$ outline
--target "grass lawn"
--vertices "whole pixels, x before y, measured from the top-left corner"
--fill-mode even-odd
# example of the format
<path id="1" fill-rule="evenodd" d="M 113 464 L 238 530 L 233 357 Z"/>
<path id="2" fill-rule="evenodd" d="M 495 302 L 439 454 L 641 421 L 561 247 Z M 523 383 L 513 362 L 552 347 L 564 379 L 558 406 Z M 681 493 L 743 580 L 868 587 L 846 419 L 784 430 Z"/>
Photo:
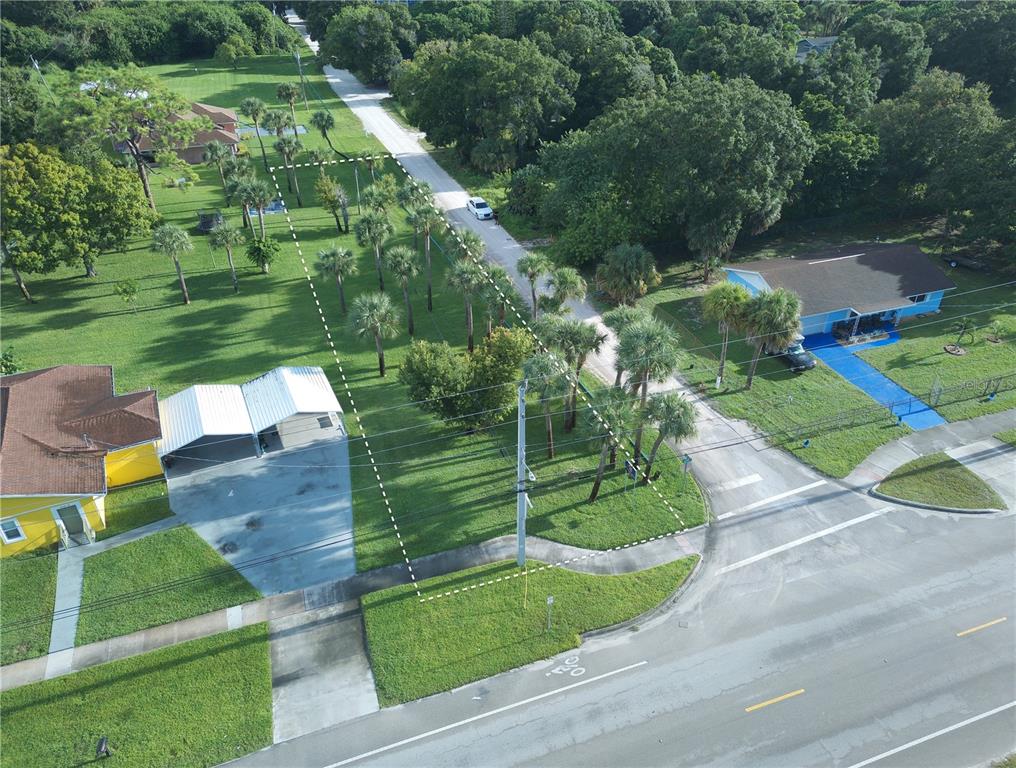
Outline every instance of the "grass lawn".
<path id="1" fill-rule="evenodd" d="M 1012 286 L 986 288 L 1008 280 L 996 274 L 982 274 L 963 269 L 948 270 L 958 288 L 950 294 L 974 291 L 951 299 L 947 293 L 939 316 L 914 320 L 901 326 L 901 343 L 862 351 L 859 355 L 909 391 L 925 398 L 937 382 L 946 388 L 971 381 L 1016 374 L 1016 302 Z M 998 393 L 994 400 L 975 398 L 953 403 L 946 402 L 935 409 L 944 417 L 955 421 L 1016 407 L 1016 390 Z M 956 343 L 957 337 L 950 327 L 960 315 L 968 315 L 975 325 L 973 340 L 965 336 L 962 345 L 967 352 L 964 356 L 949 355 L 943 348 L 946 344 Z M 1001 344 L 987 341 L 989 326 L 994 320 L 1002 327 Z"/>
<path id="2" fill-rule="evenodd" d="M 5 336 L 26 369 L 62 363 L 106 363 L 114 365 L 119 391 L 154 386 L 162 398 L 195 383 L 240 383 L 279 365 L 317 365 L 323 367 L 345 409 L 350 448 L 357 563 L 362 570 L 403 560 L 339 371 L 331 357 L 306 278 L 283 214 L 266 215 L 267 230 L 282 243 L 282 254 L 265 276 L 239 256 L 241 293 L 233 294 L 223 254 L 210 251 L 206 238 L 191 231 L 195 251 L 181 258 L 193 302 L 183 306 L 171 262 L 151 251 L 147 238 L 139 239 L 126 254 L 107 254 L 99 263 L 100 278 L 87 280 L 71 267 L 29 281 L 40 303 L 5 306 Z M 482 433 L 468 435 L 407 404 L 409 395 L 395 374 L 411 343 L 406 333 L 384 343 L 390 375 L 379 379 L 373 342 L 355 338 L 345 327 L 334 283 L 315 277 L 315 287 L 340 355 L 342 366 L 411 558 L 514 531 L 514 427 L 510 424 Z M 533 401 L 529 436 L 533 471 L 550 485 L 534 492 L 533 533 L 591 548 L 613 546 L 680 527 L 652 489 L 641 487 L 625 492 L 621 468 L 609 474 L 599 501 L 588 509 L 582 504 L 592 480 L 582 476 L 596 467 L 598 443 L 588 432 L 561 433 L 561 415 L 555 417 L 561 453 L 553 463 L 542 462 L 542 415 Z M 205 62 L 152 68 L 187 97 L 234 108 L 243 96 L 255 94 L 274 104 L 275 82 L 287 79 L 287 57 L 265 57 L 234 72 Z M 303 253 L 311 270 L 318 251 L 334 244 L 350 248 L 358 258 L 359 273 L 345 281 L 347 299 L 378 288 L 372 252 L 357 245 L 352 235 L 338 233 L 333 218 L 316 205 L 312 185 L 320 170 L 310 167 L 296 171 L 306 206 L 299 207 L 282 174 L 278 177 Z M 466 346 L 462 296 L 445 286 L 448 259 L 434 250 L 434 312 L 426 312 L 424 279 L 416 279 L 409 289 L 416 316 L 416 338 Z M 199 209 L 219 208 L 239 225 L 239 209 L 226 207 L 215 169 L 201 168 L 201 181 L 187 192 L 154 185 L 160 212 L 169 220 L 192 229 Z M 664 449 L 657 467 L 664 472 L 658 486 L 680 510 L 687 526 L 703 520 L 701 496 L 692 481 L 682 490 L 675 458 Z M 337 148 L 351 152 L 371 146 L 353 115 L 336 99 L 326 99 L 339 125 L 332 139 Z M 112 284 L 130 276 L 142 285 L 139 311 L 134 315 L 114 294 Z M 413 235 L 401 211 L 391 211 L 396 232 L 390 244 L 412 244 Z M 355 182 L 350 163 L 327 168 L 354 196 Z M 318 135 L 302 136 L 307 145 L 325 145 Z M 401 310 L 402 302 L 388 276 L 389 292 Z M 360 185 L 367 186 L 370 173 L 361 168 Z M 256 141 L 247 141 L 249 152 L 259 155 Z M 281 162 L 269 148 L 269 163 Z M 311 79 L 325 93 L 320 76 Z M 384 171 L 399 172 L 390 161 Z M 359 220 L 353 206 L 351 226 Z"/>
<path id="3" fill-rule="evenodd" d="M 995 438 L 1016 448 L 1016 429 L 998 433 L 994 435 Z"/>
<path id="4" fill-rule="evenodd" d="M 380 704 L 389 706 L 451 689 L 579 646 L 581 633 L 629 620 L 661 603 L 685 580 L 698 559 L 690 556 L 669 564 L 628 575 L 600 576 L 577 573 L 558 568 L 532 572 L 540 563 L 530 562 L 530 575 L 422 604 L 409 584 L 366 595 L 362 600 L 366 630 Z M 424 596 L 519 573 L 514 563 L 496 563 L 421 582 Z M 546 596 L 554 595 L 552 630 L 546 631 Z"/>
<path id="5" fill-rule="evenodd" d="M 147 481 L 140 484 L 110 490 L 105 499 L 106 511 L 106 529 L 97 532 L 96 540 L 103 540 L 124 532 L 149 524 L 172 515 L 165 481 L 155 482 Z"/>
<path id="6" fill-rule="evenodd" d="M 896 469 L 876 487 L 879 492 L 901 499 L 939 506 L 967 509 L 1006 509 L 1003 500 L 977 475 L 944 453 L 937 453 L 918 458 Z"/>
<path id="7" fill-rule="evenodd" d="M 260 624 L 94 667 L 71 675 L 14 689 L 0 694 L 4 720 L 4 746 L 0 763 L 5 768 L 79 766 L 95 762 L 95 748 L 100 737 L 107 736 L 113 752 L 112 764 L 144 768 L 213 766 L 272 744 L 272 696 L 267 624 Z"/>
<path id="8" fill-rule="evenodd" d="M 76 644 L 81 645 L 198 615 L 261 598 L 260 593 L 187 526 L 182 526 L 154 534 L 85 559 L 82 606 L 110 600 L 109 606 L 81 612 L 77 629 Z M 118 596 L 153 588 L 178 579 L 208 576 L 216 577 L 185 583 L 143 598 L 116 600 Z"/>
<path id="9" fill-rule="evenodd" d="M 49 650 L 51 621 L 47 620 L 17 629 L 6 630 L 8 624 L 36 618 L 53 612 L 57 575 L 57 556 L 49 549 L 0 559 L 0 664 L 8 664 L 25 659 L 45 655 Z"/>

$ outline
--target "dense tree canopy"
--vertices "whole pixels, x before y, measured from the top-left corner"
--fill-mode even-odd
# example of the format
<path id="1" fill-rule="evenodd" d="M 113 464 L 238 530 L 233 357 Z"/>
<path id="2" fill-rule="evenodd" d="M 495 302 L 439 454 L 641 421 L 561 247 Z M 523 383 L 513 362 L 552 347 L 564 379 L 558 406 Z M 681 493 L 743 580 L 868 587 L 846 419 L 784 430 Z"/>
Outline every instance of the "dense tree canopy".
<path id="1" fill-rule="evenodd" d="M 411 56 L 416 47 L 415 24 L 404 6 L 397 4 L 358 4 L 344 7 L 329 20 L 322 42 L 319 55 L 323 61 L 352 71 L 359 77 L 370 83 L 386 83 L 394 70 L 404 56 Z"/>
<path id="2" fill-rule="evenodd" d="M 923 28 L 919 23 L 906 21 L 887 14 L 870 13 L 848 28 L 847 34 L 855 40 L 858 46 L 872 52 L 879 52 L 881 83 L 879 94 L 880 98 L 891 98 L 899 95 L 909 88 L 927 67 L 931 51 L 926 42 Z"/>
<path id="3" fill-rule="evenodd" d="M 554 59 L 541 53 L 533 42 L 525 39 L 518 41 L 481 35 L 463 43 L 428 43 L 419 49 L 415 58 L 401 69 L 395 81 L 393 91 L 405 107 L 408 118 L 426 132 L 431 141 L 439 145 L 455 144 L 461 155 L 486 170 L 501 170 L 515 167 L 531 153 L 541 140 L 555 134 L 575 104 L 573 95 L 578 79 L 576 74 Z"/>
<path id="4" fill-rule="evenodd" d="M 810 131 L 786 95 L 763 90 L 746 78 L 722 82 L 701 75 L 684 79 L 664 95 L 640 101 L 626 101 L 591 124 L 588 130 L 576 132 L 541 152 L 541 162 L 555 187 L 554 195 L 543 195 L 540 214 L 547 225 L 561 228 L 561 254 L 575 263 L 593 259 L 620 242 L 640 242 L 679 232 L 703 258 L 727 254 L 743 227 L 759 233 L 776 221 L 793 185 L 799 181 L 814 149 Z"/>

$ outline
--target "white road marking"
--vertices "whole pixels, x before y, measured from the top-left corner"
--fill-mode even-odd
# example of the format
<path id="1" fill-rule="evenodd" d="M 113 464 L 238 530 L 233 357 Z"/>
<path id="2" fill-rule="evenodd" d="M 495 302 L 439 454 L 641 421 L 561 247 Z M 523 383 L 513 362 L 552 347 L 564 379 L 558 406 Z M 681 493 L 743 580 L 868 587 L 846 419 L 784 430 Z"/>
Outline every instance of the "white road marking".
<path id="1" fill-rule="evenodd" d="M 735 510 L 719 515 L 716 520 L 721 520 L 759 508 L 766 506 L 772 503 L 818 487 L 826 484 L 826 480 L 819 480 L 812 483 L 757 501 Z"/>
<path id="2" fill-rule="evenodd" d="M 739 488 L 762 481 L 762 477 L 758 474 L 752 474 L 743 477 L 717 484 L 711 489 L 715 492 L 723 492 Z"/>
<path id="3" fill-rule="evenodd" d="M 894 507 L 888 506 L 883 508 L 808 535 L 721 568 L 719 574 L 724 574 L 736 570 L 764 559 L 847 528 L 867 521 L 891 511 Z"/>
<path id="4" fill-rule="evenodd" d="M 905 744 L 848 767 L 851 768 L 863 768 L 876 762 L 931 740 L 938 737 L 1016 706 L 1015 700 L 967 719 Z"/>
<path id="5" fill-rule="evenodd" d="M 508 705 L 411 737 L 396 742 L 323 767 L 324 768 L 338 768 L 406 745 L 504 712 L 546 698 L 560 694 L 578 687 L 586 685 L 646 665 L 648 661 L 643 661 L 593 677 Z"/>

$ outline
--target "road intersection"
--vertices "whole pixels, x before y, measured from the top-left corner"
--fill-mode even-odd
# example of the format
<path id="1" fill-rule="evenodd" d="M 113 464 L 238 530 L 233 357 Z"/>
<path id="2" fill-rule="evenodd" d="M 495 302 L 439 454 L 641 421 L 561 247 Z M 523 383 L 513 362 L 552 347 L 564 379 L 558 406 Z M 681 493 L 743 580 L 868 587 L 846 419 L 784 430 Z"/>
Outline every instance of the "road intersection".
<path id="1" fill-rule="evenodd" d="M 784 453 L 753 439 L 750 425 L 726 419 L 697 399 L 701 443 L 722 446 L 696 454 L 694 468 L 716 515 L 697 576 L 676 604 L 636 627 L 588 638 L 579 650 L 429 698 L 395 707 L 272 747 L 238 760 L 237 765 L 338 767 L 343 765 L 722 766 L 959 766 L 983 764 L 1016 748 L 1016 518 L 1011 514 L 964 516 L 890 505 L 868 496 L 858 486 L 824 478 Z M 384 94 L 364 88 L 347 72 L 325 68 L 335 91 L 413 176 L 432 185 L 437 203 L 457 225 L 475 230 L 488 244 L 488 254 L 518 279 L 514 266 L 523 249 L 501 229 L 465 214 L 466 194 L 379 104 Z M 613 362 L 607 350 L 587 365 L 612 382 Z M 599 322 L 596 310 L 582 302 L 572 309 L 588 322 Z"/>

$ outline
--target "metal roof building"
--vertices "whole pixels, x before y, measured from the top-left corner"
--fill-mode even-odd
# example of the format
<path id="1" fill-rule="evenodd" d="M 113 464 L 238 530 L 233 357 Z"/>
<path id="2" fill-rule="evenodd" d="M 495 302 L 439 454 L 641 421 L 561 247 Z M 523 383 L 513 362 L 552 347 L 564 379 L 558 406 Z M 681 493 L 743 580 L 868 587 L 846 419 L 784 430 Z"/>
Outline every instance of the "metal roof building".
<path id="1" fill-rule="evenodd" d="M 162 457 L 196 443 L 216 438 L 248 436 L 255 440 L 258 434 L 296 416 L 319 414 L 342 413 L 341 407 L 321 367 L 279 367 L 242 385 L 195 385 L 158 402 L 163 436 L 157 444 L 157 453 Z"/>

